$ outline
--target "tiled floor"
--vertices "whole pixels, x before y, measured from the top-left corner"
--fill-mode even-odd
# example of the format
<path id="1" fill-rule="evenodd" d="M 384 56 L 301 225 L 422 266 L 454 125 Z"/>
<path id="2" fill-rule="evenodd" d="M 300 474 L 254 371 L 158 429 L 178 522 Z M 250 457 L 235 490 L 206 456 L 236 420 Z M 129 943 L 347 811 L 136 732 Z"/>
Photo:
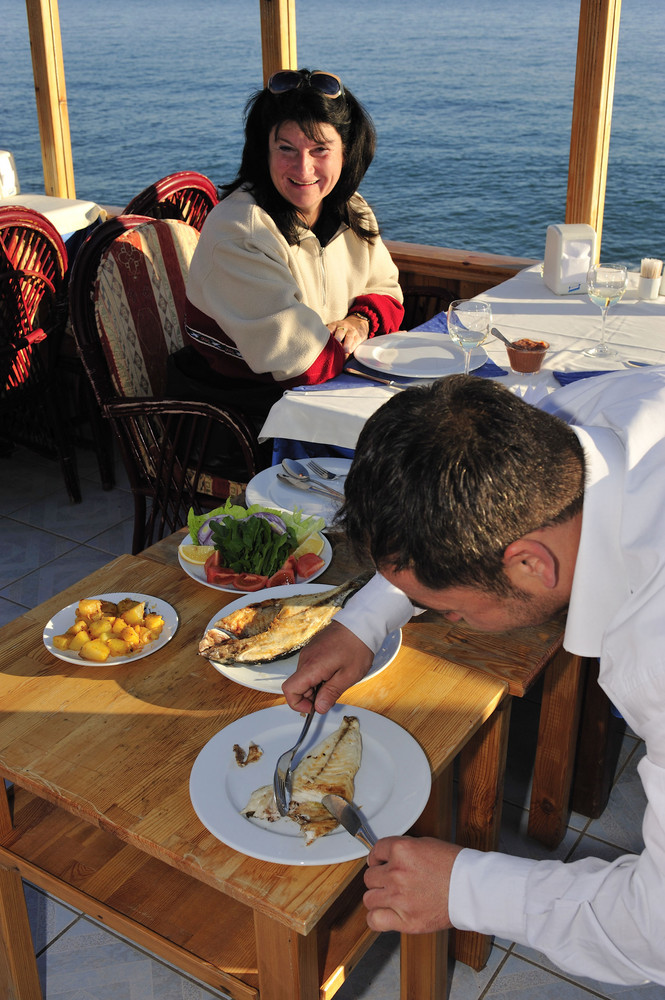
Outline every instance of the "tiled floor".
<path id="1" fill-rule="evenodd" d="M 118 473 L 119 486 L 109 493 L 101 490 L 94 457 L 87 451 L 78 452 L 84 503 L 72 507 L 66 495 L 57 465 L 18 448 L 10 458 L 0 458 L 0 625 L 8 621 L 122 553 L 130 551 L 133 509 L 122 469 Z M 201 1000 L 221 996 L 33 887 L 25 886 L 45 1000 Z M 588 980 L 578 980 L 557 972 L 543 956 L 507 941 L 496 941 L 487 967 L 477 974 L 461 964 L 451 970 L 449 1000 L 494 1000 L 506 996 L 528 1000 L 581 1000 L 588 996 L 626 1000 L 665 1000 L 665 990 L 660 986 L 614 987 Z M 640 824 L 645 802 L 636 767 L 644 748 L 642 742 L 626 734 L 611 802 L 602 817 L 594 822 L 573 814 L 566 836 L 554 856 L 567 860 L 590 854 L 611 858 L 622 852 L 641 850 Z M 553 856 L 523 835 L 536 720 L 536 702 L 525 699 L 514 704 L 501 847 L 506 851 L 532 857 Z M 399 996 L 397 935 L 384 935 L 335 996 L 340 1000 L 396 1000 Z"/>

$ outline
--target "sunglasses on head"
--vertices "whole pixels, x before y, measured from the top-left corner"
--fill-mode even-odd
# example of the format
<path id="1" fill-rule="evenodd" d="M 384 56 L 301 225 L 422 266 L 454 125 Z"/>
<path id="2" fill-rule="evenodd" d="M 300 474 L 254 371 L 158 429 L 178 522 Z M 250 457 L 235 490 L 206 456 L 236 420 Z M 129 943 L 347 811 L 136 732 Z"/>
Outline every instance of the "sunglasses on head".
<path id="1" fill-rule="evenodd" d="M 308 86 L 325 96 L 334 99 L 343 95 L 344 89 L 339 77 L 334 74 L 317 70 L 312 72 L 304 70 L 297 71 L 291 70 L 282 70 L 273 74 L 268 81 L 268 90 L 274 94 L 281 94 L 304 86 Z"/>

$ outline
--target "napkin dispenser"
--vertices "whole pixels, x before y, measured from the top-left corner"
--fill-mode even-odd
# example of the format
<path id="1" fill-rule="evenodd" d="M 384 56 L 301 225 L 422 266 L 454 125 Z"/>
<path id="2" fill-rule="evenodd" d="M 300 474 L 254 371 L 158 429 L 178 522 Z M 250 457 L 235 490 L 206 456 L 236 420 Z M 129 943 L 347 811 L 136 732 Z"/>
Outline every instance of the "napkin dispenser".
<path id="1" fill-rule="evenodd" d="M 543 274 L 543 279 L 548 288 L 557 295 L 580 294 L 587 292 L 586 276 L 589 269 L 595 264 L 596 242 L 596 233 L 592 226 L 585 224 L 549 225 L 547 229 Z"/>

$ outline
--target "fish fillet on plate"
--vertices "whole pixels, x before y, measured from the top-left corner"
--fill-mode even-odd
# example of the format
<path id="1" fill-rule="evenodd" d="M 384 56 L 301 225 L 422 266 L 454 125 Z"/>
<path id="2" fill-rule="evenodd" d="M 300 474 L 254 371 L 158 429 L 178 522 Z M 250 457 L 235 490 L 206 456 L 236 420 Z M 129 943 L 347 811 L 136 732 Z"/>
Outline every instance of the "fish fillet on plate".
<path id="1" fill-rule="evenodd" d="M 308 845 L 319 837 L 331 832 L 338 826 L 337 821 L 320 802 L 325 794 L 338 794 L 351 801 L 354 795 L 354 780 L 361 763 L 362 745 L 359 721 L 355 716 L 345 716 L 339 728 L 308 752 L 292 773 L 292 793 L 287 817 L 298 823 Z M 274 798 L 272 784 L 254 791 L 242 812 L 245 816 L 272 822 L 281 819 Z"/>
<path id="2" fill-rule="evenodd" d="M 328 624 L 349 598 L 367 582 L 371 574 L 364 574 L 322 593 L 308 593 L 276 599 L 269 599 L 244 607 L 219 620 L 205 634 L 199 645 L 199 654 L 218 663 L 268 663 L 291 655 L 300 649 Z"/>

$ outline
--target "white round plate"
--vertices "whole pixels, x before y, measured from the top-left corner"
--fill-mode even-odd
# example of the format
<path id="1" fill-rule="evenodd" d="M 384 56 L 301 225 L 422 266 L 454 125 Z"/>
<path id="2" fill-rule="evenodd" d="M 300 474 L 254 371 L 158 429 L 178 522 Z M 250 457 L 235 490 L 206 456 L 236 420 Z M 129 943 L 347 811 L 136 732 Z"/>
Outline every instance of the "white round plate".
<path id="1" fill-rule="evenodd" d="M 213 737 L 201 750 L 193 766 L 190 778 L 190 799 L 199 819 L 214 836 L 233 849 L 257 859 L 291 865 L 321 865 L 343 862 L 366 856 L 366 848 L 341 827 L 307 846 L 297 824 L 285 817 L 274 823 L 245 818 L 241 813 L 254 789 L 271 783 L 277 758 L 287 748 L 294 745 L 302 725 L 302 717 L 285 704 L 258 711 L 235 721 Z M 296 760 L 339 727 L 345 714 L 359 719 L 362 742 L 362 762 L 355 780 L 354 799 L 376 836 L 399 835 L 407 831 L 422 813 L 430 794 L 431 774 L 426 755 L 414 738 L 396 723 L 374 712 L 353 706 L 336 704 L 326 715 L 316 715 L 306 741 Z M 264 753 L 256 763 L 242 767 L 237 766 L 233 750 L 234 743 L 246 749 L 251 741 L 257 743 Z"/>
<path id="2" fill-rule="evenodd" d="M 259 503 L 264 506 L 275 506 L 282 510 L 292 511 L 297 506 L 304 514 L 323 517 L 327 526 L 331 524 L 341 505 L 341 501 L 289 487 L 277 479 L 277 473 L 282 471 L 281 465 L 275 465 L 259 472 L 246 486 L 246 501 L 248 505 Z M 315 460 L 324 468 L 340 477 L 326 482 L 334 489 L 343 494 L 345 480 L 351 465 L 351 459 L 324 457 Z M 318 481 L 313 472 L 308 468 L 314 482 Z M 306 460 L 301 460 L 306 465 Z"/>
<path id="3" fill-rule="evenodd" d="M 437 332 L 406 332 L 378 336 L 364 342 L 355 349 L 354 356 L 365 365 L 382 373 L 413 377 L 434 378 L 464 372 L 464 353 L 446 334 Z M 482 366 L 488 358 L 482 346 L 471 350 L 470 371 Z"/>
<path id="4" fill-rule="evenodd" d="M 117 603 L 126 598 L 146 602 L 146 612 L 152 612 L 162 615 L 165 623 L 159 637 L 152 642 L 142 647 L 135 653 L 126 656 L 110 657 L 102 663 L 84 659 L 76 652 L 62 651 L 55 648 L 52 641 L 54 636 L 64 634 L 75 621 L 75 614 L 79 601 L 73 603 L 56 614 L 46 625 L 43 634 L 43 640 L 46 647 L 54 656 L 66 662 L 102 666 L 117 665 L 131 662 L 151 654 L 166 645 L 176 632 L 178 625 L 178 617 L 174 608 L 166 602 L 156 597 L 136 593 L 121 592 L 91 595 L 93 599 Z"/>
<path id="5" fill-rule="evenodd" d="M 211 665 L 222 675 L 242 686 L 269 693 L 282 694 L 282 683 L 297 669 L 299 652 L 291 656 L 267 664 L 223 664 L 210 661 Z M 214 626 L 220 619 L 248 605 L 269 599 L 296 596 L 307 592 L 318 593 L 331 589 L 329 585 L 318 584 L 314 585 L 303 584 L 270 588 L 249 594 L 225 606 L 212 618 L 205 628 L 204 633 Z M 400 649 L 402 637 L 401 630 L 397 629 L 389 634 L 375 656 L 372 666 L 363 681 L 375 676 L 392 663 Z"/>
<path id="6" fill-rule="evenodd" d="M 263 590 L 250 592 L 242 591 L 235 587 L 209 583 L 206 579 L 204 566 L 191 563 L 183 558 L 179 546 L 178 553 L 178 561 L 181 567 L 190 578 L 212 589 L 232 593 L 250 593 L 254 599 L 255 593 L 263 593 Z M 330 564 L 332 557 L 332 549 L 327 537 L 323 536 L 324 545 L 320 555 L 324 562 L 322 567 L 311 575 L 307 580 L 314 580 L 324 572 Z M 187 535 L 185 541 L 180 544 L 191 544 L 191 539 Z M 303 580 L 298 578 L 295 584 L 303 584 Z M 274 591 L 280 588 L 268 588 L 268 591 Z"/>

